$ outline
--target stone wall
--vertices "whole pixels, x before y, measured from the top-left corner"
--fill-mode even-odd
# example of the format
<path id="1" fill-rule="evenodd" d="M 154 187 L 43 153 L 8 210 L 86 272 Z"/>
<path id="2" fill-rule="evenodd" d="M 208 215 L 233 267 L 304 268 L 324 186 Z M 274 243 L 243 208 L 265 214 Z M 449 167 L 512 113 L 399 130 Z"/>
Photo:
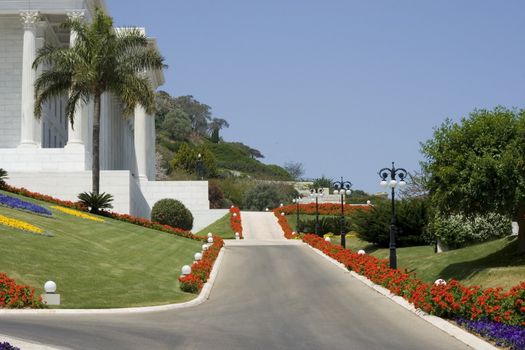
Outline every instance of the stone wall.
<path id="1" fill-rule="evenodd" d="M 23 28 L 20 22 L 20 15 L 14 16 L 0 16 L 0 117 L 0 148 L 7 148 L 16 147 L 20 141 L 21 123 L 20 119 L 21 109 L 22 47 Z"/>

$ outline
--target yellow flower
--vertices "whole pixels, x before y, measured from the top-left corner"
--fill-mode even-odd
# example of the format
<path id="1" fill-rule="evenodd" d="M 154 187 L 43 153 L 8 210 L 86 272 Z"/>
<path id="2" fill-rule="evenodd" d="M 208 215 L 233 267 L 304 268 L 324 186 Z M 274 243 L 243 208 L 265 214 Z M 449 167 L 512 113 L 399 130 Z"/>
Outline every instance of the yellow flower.
<path id="1" fill-rule="evenodd" d="M 23 221 L 11 218 L 1 215 L 0 216 L 0 224 L 6 226 L 11 227 L 22 230 L 38 234 L 43 234 L 44 230 L 40 228 Z"/>
<path id="2" fill-rule="evenodd" d="M 105 222 L 104 220 L 95 216 L 75 210 L 58 206 L 52 206 L 51 208 L 58 210 L 67 214 L 94 221 L 99 222 Z"/>

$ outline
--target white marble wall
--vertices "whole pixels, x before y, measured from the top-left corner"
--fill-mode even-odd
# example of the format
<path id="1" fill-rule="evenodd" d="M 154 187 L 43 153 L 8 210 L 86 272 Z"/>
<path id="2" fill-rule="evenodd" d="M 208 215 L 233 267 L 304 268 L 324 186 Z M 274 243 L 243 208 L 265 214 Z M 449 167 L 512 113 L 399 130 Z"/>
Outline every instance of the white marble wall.
<path id="1" fill-rule="evenodd" d="M 10 16 L 0 16 L 0 148 L 10 148 L 18 146 L 20 142 L 21 114 L 21 110 L 22 48 L 22 41 L 23 29 L 20 20 L 19 14 Z"/>
<path id="2" fill-rule="evenodd" d="M 40 172 L 36 173 L 26 172 L 9 172 L 8 184 L 18 187 L 24 187 L 29 190 L 53 196 L 65 200 L 76 201 L 79 193 L 91 190 L 91 172 L 87 171 L 80 171 L 76 172 Z M 129 171 L 101 171 L 101 191 L 109 193 L 114 196 L 114 211 L 122 213 L 130 213 L 130 176 Z"/>

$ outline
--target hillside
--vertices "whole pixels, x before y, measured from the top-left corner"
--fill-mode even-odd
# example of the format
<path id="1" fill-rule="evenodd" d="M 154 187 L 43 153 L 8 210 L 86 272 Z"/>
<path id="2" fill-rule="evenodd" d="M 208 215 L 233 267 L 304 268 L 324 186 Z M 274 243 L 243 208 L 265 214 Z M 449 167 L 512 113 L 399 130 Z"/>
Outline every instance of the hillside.
<path id="1" fill-rule="evenodd" d="M 52 211 L 53 217 L 41 216 L 0 206 L 0 215 L 24 221 L 39 227 L 52 234 L 53 238 L 42 236 L 0 225 L 0 271 L 5 272 L 19 283 L 28 284 L 36 288 L 40 295 L 44 281 L 51 280 L 56 282 L 58 287 L 57 292 L 61 294 L 63 308 L 97 308 L 154 305 L 185 301 L 194 297 L 180 291 L 177 278 L 183 265 L 192 263 L 194 252 L 200 251 L 201 242 L 179 237 L 104 217 L 105 222 L 97 222 L 64 213 L 52 208 L 52 205 L 1 191 L 4 194 L 37 204 Z"/>
<path id="2" fill-rule="evenodd" d="M 204 147 L 212 153 L 216 161 L 220 177 L 247 177 L 255 179 L 274 180 L 291 180 L 290 176 L 286 170 L 278 165 L 266 164 L 253 157 L 248 146 L 235 142 L 224 142 L 214 143 L 205 138 L 198 140 L 198 142 L 182 141 L 174 141 L 162 133 L 158 133 L 157 138 L 157 151 L 162 155 L 164 168 L 168 169 L 172 166 L 169 163 L 173 158 L 183 143 L 185 143 L 191 147 Z M 191 174 L 184 174 L 177 170 L 169 169 L 168 174 L 173 180 L 182 179 L 188 179 L 192 178 Z"/>

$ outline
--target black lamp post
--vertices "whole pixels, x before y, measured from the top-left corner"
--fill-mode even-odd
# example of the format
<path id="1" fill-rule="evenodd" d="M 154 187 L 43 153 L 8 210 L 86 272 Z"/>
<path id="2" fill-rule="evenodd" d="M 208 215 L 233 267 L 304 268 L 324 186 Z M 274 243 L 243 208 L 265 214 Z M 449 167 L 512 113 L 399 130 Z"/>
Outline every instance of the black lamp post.
<path id="1" fill-rule="evenodd" d="M 396 245 L 397 229 L 396 225 L 397 223 L 395 207 L 395 188 L 399 185 L 400 188 L 404 188 L 406 185 L 405 179 L 407 175 L 407 171 L 402 168 L 395 168 L 393 161 L 392 164 L 392 168 L 384 168 L 379 171 L 379 175 L 381 179 L 380 185 L 385 188 L 391 188 L 391 196 L 392 214 L 390 228 L 390 268 L 396 269 L 397 267 Z M 396 176 L 399 177 L 399 183 L 396 179 Z M 388 182 L 387 179 L 390 175 L 390 179 Z"/>
<path id="2" fill-rule="evenodd" d="M 319 235 L 319 214 L 318 199 L 319 197 L 324 195 L 323 190 L 323 188 L 319 188 L 315 189 L 311 189 L 310 192 L 311 197 L 315 197 L 316 209 L 316 214 L 315 233 L 317 235 Z"/>
<path id="3" fill-rule="evenodd" d="M 346 248 L 346 231 L 345 227 L 344 204 L 344 198 L 345 194 L 350 196 L 351 192 L 352 183 L 348 181 L 344 181 L 342 176 L 341 179 L 342 180 L 333 182 L 332 186 L 334 189 L 334 194 L 341 194 L 341 235 L 340 240 L 342 248 Z"/>
<path id="4" fill-rule="evenodd" d="M 296 232 L 298 235 L 299 231 L 300 217 L 299 209 L 300 197 L 299 197 L 292 199 L 292 202 L 296 204 Z"/>
<path id="5" fill-rule="evenodd" d="M 198 158 L 196 162 L 196 170 L 197 176 L 199 180 L 203 180 L 204 177 L 203 172 L 203 165 L 202 156 L 199 152 L 198 157 Z"/>

